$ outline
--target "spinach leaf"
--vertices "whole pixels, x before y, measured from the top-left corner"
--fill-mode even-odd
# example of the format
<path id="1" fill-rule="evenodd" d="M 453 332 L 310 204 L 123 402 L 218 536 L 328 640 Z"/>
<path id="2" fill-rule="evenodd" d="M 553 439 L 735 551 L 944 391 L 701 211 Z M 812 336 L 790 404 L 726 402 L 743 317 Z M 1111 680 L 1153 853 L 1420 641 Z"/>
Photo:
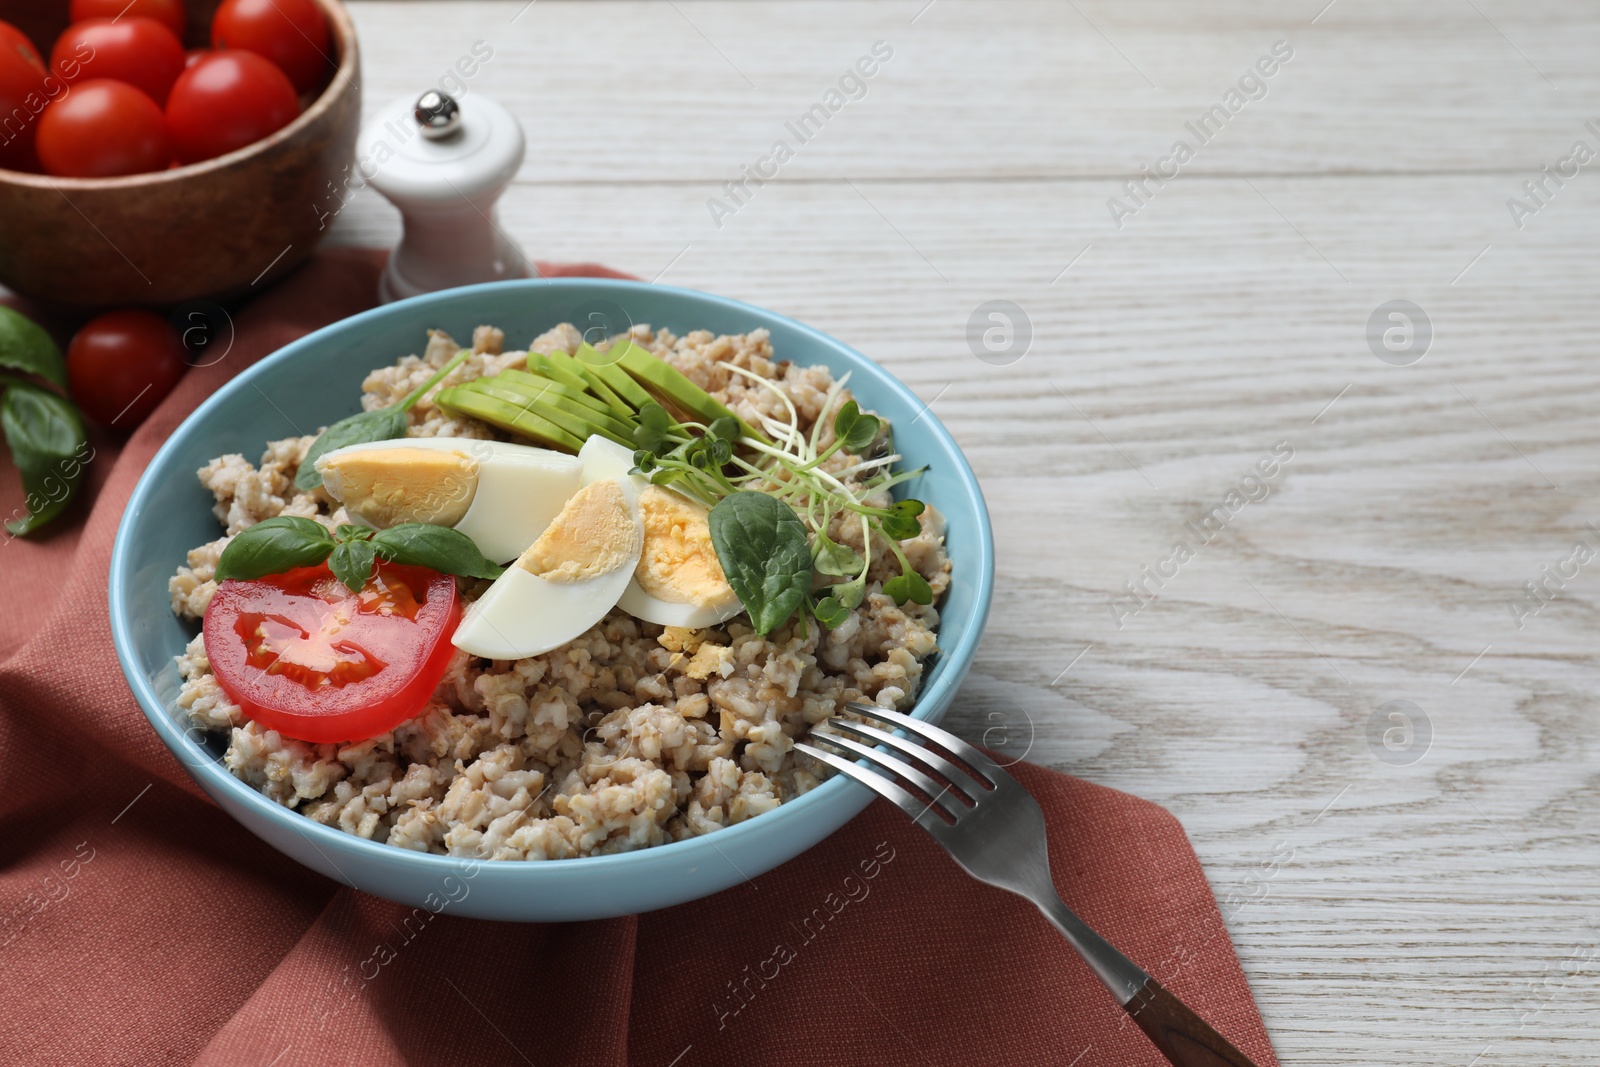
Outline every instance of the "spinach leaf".
<path id="1" fill-rule="evenodd" d="M 328 558 L 329 569 L 345 586 L 358 593 L 372 575 L 376 553 L 376 549 L 370 540 L 359 539 L 339 541 Z"/>
<path id="2" fill-rule="evenodd" d="M 470 350 L 463 349 L 421 385 L 396 404 L 378 410 L 361 412 L 338 421 L 327 427 L 312 444 L 296 473 L 294 484 L 301 491 L 310 491 L 322 485 L 322 476 L 315 468 L 315 461 L 326 453 L 347 446 L 395 439 L 404 437 L 407 425 L 407 413 L 416 402 L 471 355 Z"/>
<path id="3" fill-rule="evenodd" d="M 39 326 L 11 308 L 0 306 L 0 367 L 40 376 L 63 389 L 67 388 L 65 365 L 62 355 L 52 338 Z"/>
<path id="4" fill-rule="evenodd" d="M 230 579 L 254 579 L 300 567 L 317 565 L 327 559 L 335 546 L 335 538 L 324 526 L 310 519 L 290 516 L 279 516 L 264 520 L 243 530 L 231 540 L 220 557 L 215 576 L 218 582 Z"/>
<path id="5" fill-rule="evenodd" d="M 767 494 L 748 490 L 725 496 L 709 513 L 709 527 L 714 546 L 728 582 L 748 612 L 757 633 L 766 634 L 786 621 L 803 603 L 811 586 L 812 562 L 806 527 L 788 503 Z"/>
<path id="6" fill-rule="evenodd" d="M 370 545 L 379 557 L 393 563 L 421 566 L 457 576 L 491 579 L 498 578 L 506 569 L 485 558 L 470 538 L 454 529 L 421 523 L 404 523 L 378 532 L 368 541 L 355 543 Z"/>
<path id="7" fill-rule="evenodd" d="M 84 468 L 94 452 L 88 446 L 85 425 L 75 406 L 59 396 L 27 382 L 11 381 L 0 404 L 0 425 L 22 478 L 28 515 L 5 522 L 11 534 L 24 535 L 37 530 L 65 508 L 79 486 Z"/>

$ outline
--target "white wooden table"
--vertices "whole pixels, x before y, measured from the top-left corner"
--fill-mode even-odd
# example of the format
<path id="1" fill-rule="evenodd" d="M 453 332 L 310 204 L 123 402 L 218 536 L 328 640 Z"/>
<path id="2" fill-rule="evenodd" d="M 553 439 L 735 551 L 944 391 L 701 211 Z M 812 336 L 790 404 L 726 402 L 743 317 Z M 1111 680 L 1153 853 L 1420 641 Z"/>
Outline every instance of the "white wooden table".
<path id="1" fill-rule="evenodd" d="M 1291 1064 L 1594 1065 L 1600 1058 L 1600 702 L 1595 699 L 1600 577 L 1600 306 L 1596 298 L 1600 162 L 1563 164 L 1578 140 L 1600 153 L 1600 11 L 1571 0 L 1282 0 L 937 0 L 580 2 L 352 2 L 364 43 L 368 107 L 436 83 L 482 39 L 495 54 L 465 85 L 511 105 L 528 128 L 529 158 L 504 203 L 504 226 L 541 259 L 585 259 L 776 308 L 851 342 L 908 381 L 961 441 L 986 490 L 998 540 L 998 588 L 990 628 L 953 720 L 971 738 L 1161 803 L 1179 814 L 1205 863 L 1282 1058 Z M 974 355 L 968 317 L 989 300 L 1012 301 L 1031 323 L 1031 347 Z M 894 53 L 806 142 L 787 130 L 880 40 Z M 395 213 L 366 193 L 338 218 L 337 242 L 387 245 L 398 233 Z M 731 203 L 723 187 L 783 139 L 795 150 L 772 181 Z M 1230 113 L 1224 96 L 1283 40 L 1293 56 L 1245 85 Z M 1276 446 L 1291 458 L 1230 503 L 1227 495 Z M 1122 187 L 1145 166 L 1178 175 L 1133 199 Z M 1392 299 L 1413 301 L 1412 332 L 1373 313 Z M 1205 143 L 1189 126 L 1220 104 Z M 1524 583 L 1540 580 L 1549 604 L 1525 598 Z"/>

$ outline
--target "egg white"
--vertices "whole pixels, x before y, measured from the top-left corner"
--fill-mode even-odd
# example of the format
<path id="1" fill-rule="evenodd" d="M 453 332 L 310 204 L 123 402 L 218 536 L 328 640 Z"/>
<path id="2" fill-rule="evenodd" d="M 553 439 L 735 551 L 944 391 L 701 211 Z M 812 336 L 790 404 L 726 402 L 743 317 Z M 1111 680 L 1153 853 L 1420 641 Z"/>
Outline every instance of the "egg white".
<path id="1" fill-rule="evenodd" d="M 325 459 L 360 451 L 403 447 L 455 451 L 476 460 L 478 470 L 477 484 L 469 508 L 454 528 L 471 539 L 485 557 L 499 564 L 513 560 L 534 543 L 582 485 L 583 464 L 579 457 L 536 447 L 476 439 L 416 437 L 359 444 L 328 452 Z M 351 513 L 352 521 L 371 526 L 362 516 Z"/>
<path id="2" fill-rule="evenodd" d="M 614 568 L 589 580 L 553 582 L 514 564 L 469 608 L 453 638 L 454 645 L 474 655 L 506 661 L 540 655 L 570 642 L 597 624 L 617 603 L 631 582 L 639 561 L 643 538 L 637 497 L 644 480 L 628 474 L 633 454 L 615 443 L 597 436 L 590 438 L 578 455 L 583 486 L 610 479 L 618 484 L 637 533 L 634 551 L 624 556 Z"/>
<path id="3" fill-rule="evenodd" d="M 616 605 L 636 618 L 660 625 L 700 629 L 719 625 L 743 611 L 743 606 L 735 596 L 726 601 L 698 604 L 665 601 L 647 592 L 635 579 L 631 581 Z"/>
<path id="4" fill-rule="evenodd" d="M 661 599 L 646 591 L 636 579 L 629 582 L 616 605 L 636 618 L 660 625 L 699 628 L 715 626 L 740 613 L 744 608 L 736 597 L 730 596 L 727 600 L 702 604 L 672 602 Z M 632 453 L 604 438 L 592 437 L 579 455 L 585 462 L 586 478 L 590 470 L 605 470 L 613 476 L 622 475 L 631 481 L 637 494 L 650 483 L 642 475 L 626 475 L 633 466 Z"/>

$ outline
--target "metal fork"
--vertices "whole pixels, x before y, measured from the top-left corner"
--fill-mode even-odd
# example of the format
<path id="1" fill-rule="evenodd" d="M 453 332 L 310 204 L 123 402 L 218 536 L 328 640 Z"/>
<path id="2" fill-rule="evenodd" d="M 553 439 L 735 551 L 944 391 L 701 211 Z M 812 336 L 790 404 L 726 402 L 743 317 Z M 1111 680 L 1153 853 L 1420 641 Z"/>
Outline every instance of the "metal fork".
<path id="1" fill-rule="evenodd" d="M 848 710 L 906 732 L 917 740 L 837 717 L 810 732 L 809 740 L 831 746 L 846 755 L 798 740 L 795 749 L 870 788 L 900 808 L 933 837 L 971 876 L 1030 900 L 1061 933 L 1171 1064 L 1181 1067 L 1255 1067 L 1249 1059 L 1070 910 L 1056 892 L 1049 869 L 1044 820 L 1040 806 L 1022 786 L 986 755 L 948 731 L 899 713 L 851 702 Z M 890 775 L 897 776 L 923 795 L 918 797 Z M 857 758 L 877 765 L 872 771 L 859 765 Z M 918 741 L 934 744 L 951 758 L 930 749 Z"/>

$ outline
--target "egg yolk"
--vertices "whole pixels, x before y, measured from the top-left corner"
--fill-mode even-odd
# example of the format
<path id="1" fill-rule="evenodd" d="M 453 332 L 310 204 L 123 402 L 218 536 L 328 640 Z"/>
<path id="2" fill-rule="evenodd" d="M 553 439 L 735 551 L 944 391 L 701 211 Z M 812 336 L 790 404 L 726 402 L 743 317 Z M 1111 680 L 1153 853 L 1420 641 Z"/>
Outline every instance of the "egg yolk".
<path id="1" fill-rule="evenodd" d="M 329 492 L 342 501 L 350 515 L 381 529 L 409 521 L 452 527 L 462 520 L 473 502 L 478 482 L 478 464 L 472 457 L 456 451 L 401 446 L 390 448 L 352 451 L 318 463 Z"/>
<path id="2" fill-rule="evenodd" d="M 734 595 L 728 584 L 711 540 L 706 509 L 676 493 L 652 484 L 641 491 L 639 502 L 644 528 L 644 548 L 634 576 L 645 592 L 662 601 L 698 605 L 724 601 Z"/>
<path id="3" fill-rule="evenodd" d="M 568 500 L 562 511 L 540 537 L 518 560 L 516 565 L 544 579 L 555 582 L 578 582 L 607 574 L 630 562 L 640 550 L 641 532 L 618 481 L 608 479 L 585 486 Z"/>

